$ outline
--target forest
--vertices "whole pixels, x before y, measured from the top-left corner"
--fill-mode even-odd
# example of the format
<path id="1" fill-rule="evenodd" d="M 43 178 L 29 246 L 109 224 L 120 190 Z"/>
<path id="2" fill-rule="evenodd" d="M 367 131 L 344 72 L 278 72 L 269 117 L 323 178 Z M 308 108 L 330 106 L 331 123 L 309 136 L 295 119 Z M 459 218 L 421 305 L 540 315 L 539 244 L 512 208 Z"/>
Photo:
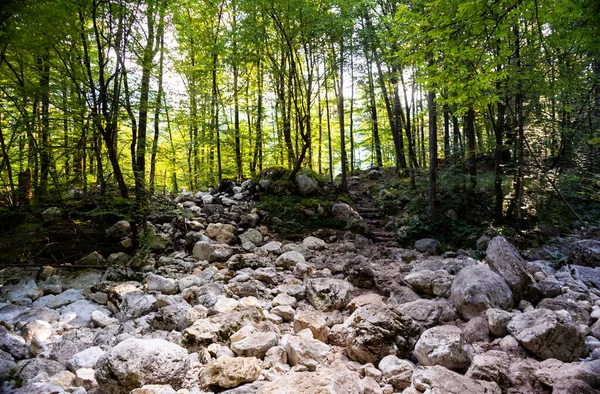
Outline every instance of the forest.
<path id="1" fill-rule="evenodd" d="M 348 192 L 348 178 L 360 169 L 394 167 L 395 187 L 410 190 L 424 202 L 422 215 L 444 218 L 443 199 L 457 199 L 467 215 L 474 198 L 487 206 L 487 213 L 476 220 L 520 228 L 532 218 L 544 215 L 552 225 L 595 224 L 600 216 L 600 4 L 589 0 L 413 0 L 5 0 L 0 9 L 0 201 L 4 211 L 21 210 L 29 206 L 45 208 L 77 195 L 127 199 L 143 213 L 151 195 L 203 190 L 225 178 L 243 182 L 269 168 L 284 167 L 292 178 L 302 171 L 335 184 L 340 192 Z"/>

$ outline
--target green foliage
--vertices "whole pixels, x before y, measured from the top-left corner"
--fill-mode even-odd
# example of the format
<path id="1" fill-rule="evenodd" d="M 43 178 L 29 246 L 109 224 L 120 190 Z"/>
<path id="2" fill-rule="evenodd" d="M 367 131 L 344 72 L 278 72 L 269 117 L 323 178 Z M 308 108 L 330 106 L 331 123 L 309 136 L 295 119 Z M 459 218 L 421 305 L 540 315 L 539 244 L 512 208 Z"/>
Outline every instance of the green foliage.
<path id="1" fill-rule="evenodd" d="M 257 208 L 264 213 L 264 217 L 268 225 L 274 230 L 285 236 L 294 237 L 305 235 L 315 230 L 325 228 L 343 228 L 346 224 L 335 219 L 330 215 L 331 207 L 338 200 L 321 196 L 308 198 L 296 195 L 284 195 L 262 194 L 257 204 Z"/>

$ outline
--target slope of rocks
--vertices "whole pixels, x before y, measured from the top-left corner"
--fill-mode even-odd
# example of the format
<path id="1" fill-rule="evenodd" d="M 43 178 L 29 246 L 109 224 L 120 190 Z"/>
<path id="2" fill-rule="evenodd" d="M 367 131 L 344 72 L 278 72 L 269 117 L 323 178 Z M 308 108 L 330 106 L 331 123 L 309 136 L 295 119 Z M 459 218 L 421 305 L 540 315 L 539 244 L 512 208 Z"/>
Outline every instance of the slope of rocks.
<path id="1" fill-rule="evenodd" d="M 109 256 L 89 255 L 79 263 L 105 264 L 107 269 L 66 272 L 47 267 L 31 278 L 14 269 L 0 270 L 0 391 L 8 393 L 107 393 L 160 394 L 175 393 L 283 394 L 554 393 L 597 393 L 600 388 L 600 241 L 574 242 L 568 265 L 557 271 L 546 261 L 525 261 L 514 247 L 500 236 L 490 241 L 484 262 L 452 252 L 437 257 L 434 239 L 421 242 L 417 250 L 400 248 L 387 241 L 375 244 L 352 234 L 324 239 L 310 236 L 299 242 L 271 239 L 268 229 L 260 225 L 260 217 L 244 199 L 245 188 L 233 187 L 220 193 L 183 194 L 177 201 L 187 218 L 177 222 L 162 222 L 157 217 L 147 236 L 152 253 L 140 261 L 122 253 Z M 108 231 L 116 242 L 127 243 L 128 225 L 122 221 Z"/>

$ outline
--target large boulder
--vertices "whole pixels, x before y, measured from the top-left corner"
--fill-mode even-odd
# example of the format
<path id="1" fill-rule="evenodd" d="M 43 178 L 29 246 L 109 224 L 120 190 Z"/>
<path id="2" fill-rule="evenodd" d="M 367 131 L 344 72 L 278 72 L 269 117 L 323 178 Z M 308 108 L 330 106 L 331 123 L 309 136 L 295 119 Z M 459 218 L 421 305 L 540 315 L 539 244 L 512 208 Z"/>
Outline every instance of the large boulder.
<path id="1" fill-rule="evenodd" d="M 416 340 L 415 336 L 418 335 L 418 329 L 413 321 L 399 313 L 381 305 L 374 304 L 358 308 L 344 323 L 344 327 L 347 332 L 346 344 L 349 357 L 356 361 L 364 363 L 376 363 L 384 357 L 391 354 L 401 356 L 411 350 Z"/>
<path id="2" fill-rule="evenodd" d="M 425 331 L 421 336 L 415 346 L 414 354 L 421 365 L 431 366 L 432 365 L 440 365 L 449 369 L 454 370 L 462 369 L 468 367 L 471 362 L 471 356 L 470 352 L 467 348 L 463 334 L 460 328 L 448 325 L 444 325 L 431 328 Z"/>
<path id="3" fill-rule="evenodd" d="M 567 252 L 570 264 L 591 267 L 600 267 L 600 240 L 590 239 L 586 239 L 575 242 L 569 245 Z"/>
<path id="4" fill-rule="evenodd" d="M 457 275 L 452 283 L 450 297 L 460 315 L 468 320 L 480 314 L 490 308 L 510 309 L 513 305 L 513 299 L 511 290 L 502 277 L 494 272 L 484 265 L 477 265 L 464 268 Z"/>
<path id="5" fill-rule="evenodd" d="M 505 353 L 497 350 L 493 350 L 482 354 L 475 355 L 473 358 L 472 363 L 465 376 L 472 379 L 489 381 L 497 383 L 504 393 L 508 388 L 510 384 L 509 372 L 510 361 L 510 357 Z"/>
<path id="6" fill-rule="evenodd" d="M 501 390 L 496 383 L 473 379 L 469 378 L 440 366 L 420 366 L 413 373 L 412 382 L 412 386 L 416 391 L 412 392 L 419 393 L 437 394 L 450 393 L 454 394 L 471 393 L 501 394 Z"/>
<path id="7" fill-rule="evenodd" d="M 299 193 L 304 196 L 305 196 L 317 193 L 319 190 L 319 185 L 318 181 L 312 178 L 305 174 L 300 174 L 295 177 L 295 182 L 298 188 Z"/>
<path id="8" fill-rule="evenodd" d="M 497 236 L 492 239 L 489 243 L 486 252 L 486 261 L 490 268 L 504 279 L 513 292 L 513 296 L 518 300 L 525 299 L 532 302 L 537 300 L 532 298 L 538 297 L 534 290 L 534 280 L 527 270 L 527 263 L 520 255 L 517 249 L 503 237 Z"/>
<path id="9" fill-rule="evenodd" d="M 509 332 L 525 347 L 541 359 L 555 358 L 565 362 L 573 361 L 579 358 L 583 353 L 586 347 L 585 342 L 585 338 L 575 325 L 571 322 L 569 318 L 560 313 L 546 309 L 533 310 L 514 316 L 507 327 Z"/>
<path id="10" fill-rule="evenodd" d="M 120 343 L 101 356 L 96 365 L 95 377 L 101 390 L 109 394 L 125 394 L 136 388 L 149 384 L 168 384 L 175 388 L 180 388 L 184 378 L 190 367 L 190 362 L 186 349 L 167 341 L 160 339 L 140 339 L 130 338 Z"/>
<path id="11" fill-rule="evenodd" d="M 433 271 L 425 269 L 420 271 L 412 272 L 405 276 L 404 280 L 412 289 L 419 293 L 432 296 L 447 297 L 450 295 L 450 289 L 454 276 L 442 269 Z"/>
<path id="12" fill-rule="evenodd" d="M 306 288 L 306 295 L 310 303 L 317 309 L 323 311 L 331 311 L 343 309 L 349 302 L 351 298 L 352 285 L 345 280 L 326 278 L 315 278 L 307 281 Z"/>
<path id="13" fill-rule="evenodd" d="M 347 367 L 341 364 L 336 364 L 330 367 L 322 368 L 315 372 L 292 372 L 264 385 L 256 394 L 355 394 L 359 392 L 360 382 L 360 378 L 358 374 L 349 370 Z"/>

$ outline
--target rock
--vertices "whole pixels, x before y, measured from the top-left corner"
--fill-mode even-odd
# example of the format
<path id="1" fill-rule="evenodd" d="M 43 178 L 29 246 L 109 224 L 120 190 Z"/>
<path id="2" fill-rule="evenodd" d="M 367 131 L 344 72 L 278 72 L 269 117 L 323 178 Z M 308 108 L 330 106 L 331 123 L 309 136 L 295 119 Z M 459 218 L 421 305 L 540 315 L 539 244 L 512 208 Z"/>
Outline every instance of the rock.
<path id="1" fill-rule="evenodd" d="M 330 367 L 322 368 L 315 372 L 292 372 L 264 385 L 256 394 L 357 394 L 357 390 L 360 386 L 360 378 L 358 374 L 349 370 L 348 368 L 341 364 L 337 364 Z"/>
<path id="2" fill-rule="evenodd" d="M 250 228 L 240 235 L 240 241 L 242 244 L 246 242 L 250 242 L 255 245 L 261 244 L 263 241 L 263 236 L 261 232 L 253 228 Z"/>
<path id="3" fill-rule="evenodd" d="M 326 243 L 322 239 L 312 236 L 308 236 L 302 242 L 305 247 L 310 250 L 314 250 L 318 251 L 326 249 Z"/>
<path id="4" fill-rule="evenodd" d="M 579 281 L 583 284 L 590 289 L 594 289 L 600 291 L 600 267 L 596 267 L 594 268 L 576 265 L 571 265 L 563 268 L 563 269 L 570 273 L 573 279 Z"/>
<path id="5" fill-rule="evenodd" d="M 600 387 L 600 360 L 596 360 L 588 362 L 584 362 L 564 363 L 555 359 L 549 359 L 539 363 L 539 368 L 535 372 L 535 376 L 545 385 L 551 387 L 555 387 L 560 384 L 573 383 L 577 381 L 583 382 L 588 385 L 595 388 Z"/>
<path id="6" fill-rule="evenodd" d="M 71 372 L 75 372 L 77 370 L 81 368 L 94 368 L 98 359 L 106 352 L 98 346 L 94 346 L 77 353 L 71 357 L 67 363 L 67 367 Z"/>
<path id="7" fill-rule="evenodd" d="M 411 319 L 419 328 L 421 332 L 438 324 L 442 313 L 442 307 L 436 300 L 420 299 L 415 301 L 404 303 L 398 306 L 395 306 L 393 309 L 399 312 L 403 315 Z"/>
<path id="8" fill-rule="evenodd" d="M 317 193 L 319 190 L 319 186 L 318 181 L 304 174 L 300 174 L 295 177 L 295 182 L 298 188 L 299 193 L 304 196 L 305 196 Z"/>
<path id="9" fill-rule="evenodd" d="M 553 311 L 546 309 L 538 309 L 529 311 L 519 315 L 514 316 L 507 327 L 509 332 L 525 347 L 541 359 L 555 358 L 566 362 L 575 360 L 580 357 L 585 349 L 585 339 L 577 327 L 562 315 Z"/>
<path id="10" fill-rule="evenodd" d="M 81 290 L 73 289 L 69 289 L 57 295 L 47 295 L 40 298 L 33 303 L 33 307 L 45 307 L 53 309 L 57 309 L 64 306 L 80 300 L 84 300 L 84 297 Z"/>
<path id="11" fill-rule="evenodd" d="M 575 265 L 591 267 L 600 267 L 600 240 L 589 239 L 585 240 L 581 240 L 573 243 L 568 246 L 567 253 L 570 263 Z"/>
<path id="12" fill-rule="evenodd" d="M 278 345 L 279 343 L 279 338 L 277 334 L 273 332 L 256 332 L 258 333 L 251 334 L 241 340 L 233 342 L 230 347 L 238 356 L 245 357 L 254 357 L 260 359 L 264 358 L 265 354 L 269 349 Z"/>
<path id="13" fill-rule="evenodd" d="M 527 263 L 520 255 L 517 249 L 503 237 L 497 236 L 490 241 L 486 250 L 486 261 L 490 268 L 504 279 L 510 288 L 516 300 L 527 299 L 531 301 L 533 296 L 536 295 L 533 290 L 534 279 L 530 275 L 527 270 Z M 534 298 L 533 302 L 538 301 Z"/>
<path id="14" fill-rule="evenodd" d="M 27 342 L 31 342 L 34 338 L 38 340 L 43 342 L 49 339 L 52 335 L 54 331 L 51 324 L 45 321 L 39 320 L 34 320 L 36 321 L 29 322 L 24 325 L 21 330 L 21 334 L 23 338 Z"/>
<path id="15" fill-rule="evenodd" d="M 49 383 L 57 385 L 65 389 L 71 386 L 74 386 L 75 384 L 76 375 L 71 372 L 67 371 L 60 371 L 53 375 L 49 379 Z"/>
<path id="16" fill-rule="evenodd" d="M 483 380 L 496 383 L 504 392 L 510 387 L 510 372 L 509 368 L 510 362 L 510 358 L 506 353 L 499 351 L 492 351 L 482 354 L 474 355 L 471 365 L 465 375 L 466 377 L 477 380 Z"/>
<path id="17" fill-rule="evenodd" d="M 271 241 L 261 246 L 260 249 L 266 252 L 276 254 L 280 254 L 282 251 L 282 246 L 281 242 L 275 241 Z"/>
<path id="18" fill-rule="evenodd" d="M 488 320 L 488 325 L 490 332 L 496 336 L 500 337 L 504 337 L 508 334 L 507 325 L 515 314 L 503 310 L 494 308 L 489 308 L 491 309 L 486 310 L 486 316 Z"/>
<path id="19" fill-rule="evenodd" d="M 449 297 L 451 285 L 454 278 L 455 277 L 444 270 L 430 271 L 432 270 L 420 270 L 422 271 L 413 272 L 405 276 L 404 281 L 417 292 L 422 294 L 431 295 L 442 297 Z"/>
<path id="20" fill-rule="evenodd" d="M 376 363 L 387 355 L 403 355 L 412 349 L 418 329 L 412 321 L 404 316 L 384 306 L 378 305 L 369 305 L 357 309 L 343 324 L 348 333 L 347 338 L 347 349 L 349 357 L 356 361 L 364 363 Z"/>
<path id="21" fill-rule="evenodd" d="M 169 384 L 175 388 L 180 388 L 185 375 L 190 367 L 190 362 L 186 349 L 162 339 L 140 339 L 130 338 L 120 343 L 101 356 L 96 365 L 95 376 L 101 390 L 109 394 L 129 393 L 133 389 L 148 384 Z"/>
<path id="22" fill-rule="evenodd" d="M 471 357 L 470 352 L 466 349 L 466 345 L 463 334 L 460 328 L 448 325 L 444 325 L 427 329 L 421 336 L 417 342 L 413 353 L 421 365 L 430 366 L 435 365 L 439 365 L 452 370 L 456 370 L 465 368 L 469 366 L 471 362 Z"/>
<path id="23" fill-rule="evenodd" d="M 178 283 L 179 291 L 183 292 L 186 289 L 195 286 L 200 287 L 211 282 L 218 271 L 215 267 L 210 266 L 205 269 L 198 275 L 191 275 L 185 276 L 180 279 Z"/>
<path id="24" fill-rule="evenodd" d="M 591 322 L 590 313 L 575 301 L 567 298 L 558 297 L 556 298 L 549 298 L 541 300 L 536 307 L 539 309 L 548 309 L 556 311 L 560 311 L 563 310 L 568 312 L 571 317 L 574 324 L 589 326 Z"/>
<path id="25" fill-rule="evenodd" d="M 388 355 L 381 360 L 378 366 L 379 370 L 381 371 L 384 382 L 391 384 L 396 390 L 403 390 L 411 385 L 413 371 L 415 368 L 414 364 L 409 361 L 401 359 L 393 355 Z"/>
<path id="26" fill-rule="evenodd" d="M 496 383 L 479 380 L 475 380 L 464 376 L 440 366 L 420 366 L 414 370 L 413 374 L 412 385 L 416 393 L 440 394 L 445 393 L 472 393 L 501 394 L 501 390 Z"/>
<path id="27" fill-rule="evenodd" d="M 433 255 L 438 255 L 438 249 L 440 245 L 439 241 L 431 238 L 423 238 L 425 239 L 420 239 L 415 242 L 414 246 L 416 250 L 422 253 L 427 253 Z"/>
<path id="28" fill-rule="evenodd" d="M 107 326 L 112 325 L 118 324 L 118 319 L 112 318 L 102 311 L 98 310 L 94 310 L 90 315 L 91 322 L 96 326 L 102 328 Z"/>
<path id="29" fill-rule="evenodd" d="M 31 359 L 18 361 L 14 376 L 22 381 L 30 380 L 40 373 L 45 373 L 50 376 L 65 370 L 64 366 L 56 361 L 42 358 L 35 358 Z"/>
<path id="30" fill-rule="evenodd" d="M 25 298 L 31 290 L 37 288 L 37 284 L 33 279 L 29 278 L 22 278 L 15 284 L 4 284 L 0 289 L 0 294 L 5 300 L 13 302 L 14 301 Z"/>
<path id="31" fill-rule="evenodd" d="M 175 280 L 158 275 L 153 274 L 149 274 L 146 278 L 146 285 L 147 291 L 152 292 L 156 292 L 164 294 L 177 294 L 178 286 Z"/>
<path id="32" fill-rule="evenodd" d="M 231 244 L 236 240 L 235 233 L 235 228 L 232 224 L 214 223 L 210 223 L 206 229 L 206 235 L 210 238 L 218 243 Z"/>
<path id="33" fill-rule="evenodd" d="M 240 254 L 233 255 L 227 262 L 228 269 L 237 271 L 246 268 L 257 269 L 266 267 L 268 265 L 268 261 L 266 258 L 253 253 L 246 253 Z"/>
<path id="34" fill-rule="evenodd" d="M 489 308 L 511 309 L 513 304 L 512 292 L 502 277 L 497 274 L 484 265 L 477 265 L 464 268 L 458 274 L 452 283 L 450 299 L 454 304 L 459 314 L 467 320 L 480 314 Z"/>
<path id="35" fill-rule="evenodd" d="M 89 269 L 85 270 L 80 270 L 66 275 L 62 277 L 61 283 L 63 288 L 74 289 L 84 289 L 92 286 L 102 281 L 103 273 L 96 270 Z"/>
<path id="36" fill-rule="evenodd" d="M 293 324 L 294 332 L 297 333 L 307 328 L 311 330 L 314 338 L 326 343 L 328 338 L 329 330 L 327 323 L 323 316 L 316 312 L 303 310 L 296 311 L 294 318 L 294 322 Z"/>
<path id="37" fill-rule="evenodd" d="M 483 315 L 472 318 L 462 328 L 463 333 L 465 341 L 470 344 L 477 343 L 488 343 L 490 338 L 490 333 L 487 320 L 487 316 Z"/>
<path id="38" fill-rule="evenodd" d="M 331 311 L 343 309 L 347 305 L 351 298 L 352 285 L 344 280 L 324 278 L 315 278 L 307 281 L 306 288 L 306 295 L 309 301 L 317 310 L 326 311 Z"/>
<path id="39" fill-rule="evenodd" d="M 109 255 L 107 260 L 108 260 L 109 265 L 114 266 L 128 266 L 130 261 L 131 261 L 131 257 L 127 254 L 123 252 L 117 252 L 119 253 L 114 253 Z"/>
<path id="40" fill-rule="evenodd" d="M 343 203 L 337 203 L 332 206 L 331 211 L 332 215 L 335 219 L 345 223 L 348 225 L 351 225 L 362 222 L 362 217 L 351 207 L 347 204 Z"/>
<path id="41" fill-rule="evenodd" d="M 234 358 L 228 357 L 220 357 L 222 358 L 212 360 L 207 364 L 205 369 L 201 373 L 200 379 L 203 385 L 208 386 L 215 386 L 223 388 L 230 388 L 238 386 L 243 383 L 254 382 L 260 375 L 263 365 L 261 361 L 254 357 L 238 357 Z"/>
<path id="42" fill-rule="evenodd" d="M 94 251 L 74 263 L 74 265 L 81 266 L 106 266 L 109 262 L 101 255 L 98 252 Z"/>
<path id="43" fill-rule="evenodd" d="M 132 390 L 130 394 L 178 394 L 170 385 L 145 385 L 139 388 Z"/>
<path id="44" fill-rule="evenodd" d="M 0 382 L 7 381 L 10 375 L 11 371 L 16 365 L 14 357 L 8 353 L 0 349 Z"/>
<path id="45" fill-rule="evenodd" d="M 370 304 L 374 304 L 385 305 L 385 301 L 384 297 L 378 294 L 372 293 L 367 293 L 354 298 L 349 302 L 347 306 L 350 312 L 353 312 L 360 307 L 365 306 Z"/>
<path id="46" fill-rule="evenodd" d="M 80 368 L 75 373 L 76 376 L 75 381 L 76 386 L 81 387 L 87 390 L 91 390 L 97 388 L 98 384 L 95 375 L 95 370 L 91 368 Z"/>
<path id="47" fill-rule="evenodd" d="M 277 267 L 281 267 L 285 269 L 289 270 L 293 269 L 296 265 L 300 263 L 302 264 L 306 264 L 306 261 L 303 255 L 299 251 L 292 250 L 282 254 L 276 259 L 275 264 Z"/>
<path id="48" fill-rule="evenodd" d="M 116 223 L 108 229 L 107 228 L 106 233 L 107 237 L 114 239 L 119 239 L 130 236 L 131 232 L 131 226 L 129 222 L 125 220 L 121 220 Z"/>
<path id="49" fill-rule="evenodd" d="M 61 315 L 61 321 L 73 327 L 83 327 L 91 325 L 91 313 L 95 311 L 101 311 L 105 313 L 111 313 L 103 306 L 87 300 L 79 300 L 60 309 Z"/>
<path id="50" fill-rule="evenodd" d="M 316 370 L 318 365 L 324 363 L 327 359 L 330 349 L 330 347 L 324 343 L 312 337 L 312 333 L 309 329 L 305 329 L 296 336 L 287 334 L 282 337 L 281 342 L 281 346 L 286 350 L 288 362 L 291 366 L 299 365 L 303 365 L 312 371 Z"/>
<path id="51" fill-rule="evenodd" d="M 120 320 L 124 320 L 128 318 L 136 318 L 147 314 L 156 310 L 156 299 L 153 295 L 146 294 L 133 285 L 128 283 L 124 283 L 112 288 L 109 292 L 109 296 L 107 305 L 109 310 Z"/>
<path id="52" fill-rule="evenodd" d="M 216 244 L 203 241 L 198 241 L 195 245 L 193 249 L 193 256 L 197 259 L 202 260 L 206 260 L 210 262 L 225 262 L 233 255 L 234 251 L 229 245 L 221 243 Z"/>

